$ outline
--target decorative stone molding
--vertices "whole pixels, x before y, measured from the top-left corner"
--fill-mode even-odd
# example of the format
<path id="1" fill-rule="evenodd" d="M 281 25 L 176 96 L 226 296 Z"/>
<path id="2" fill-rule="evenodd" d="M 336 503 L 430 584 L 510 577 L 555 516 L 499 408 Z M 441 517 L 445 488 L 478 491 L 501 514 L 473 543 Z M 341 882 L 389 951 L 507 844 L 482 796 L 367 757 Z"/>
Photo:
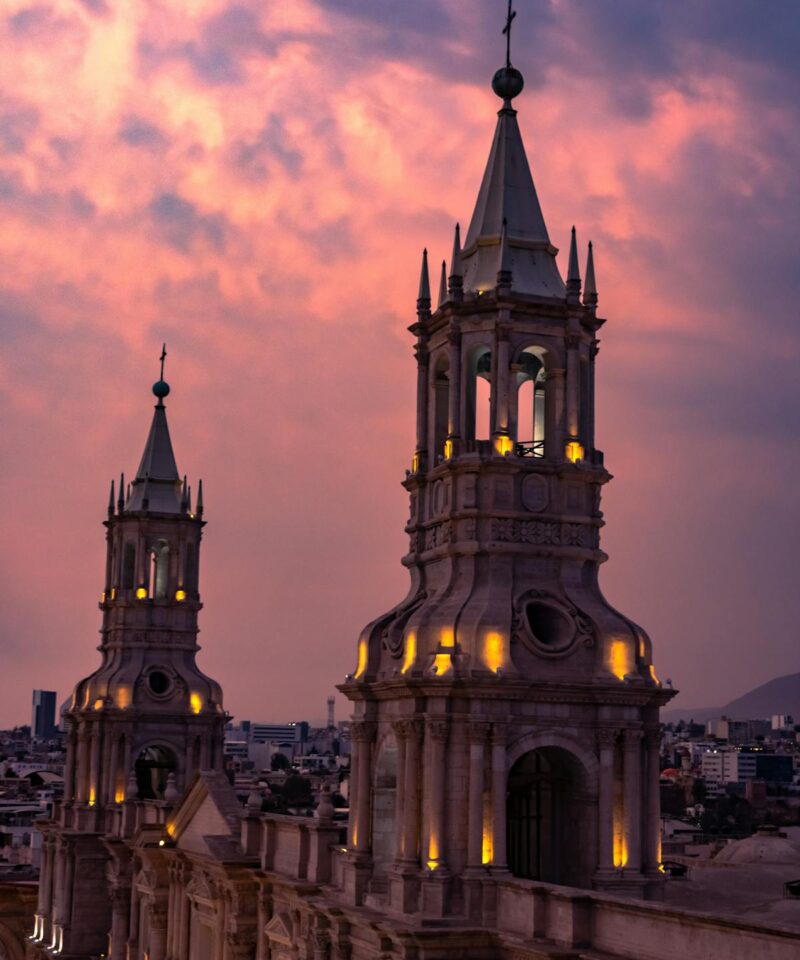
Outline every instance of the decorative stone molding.
<path id="1" fill-rule="evenodd" d="M 467 736 L 470 743 L 477 743 L 484 744 L 488 737 L 491 729 L 491 723 L 483 721 L 468 721 L 467 726 Z"/>
<path id="2" fill-rule="evenodd" d="M 376 731 L 376 725 L 374 721 L 367 721 L 362 720 L 358 721 L 352 721 L 350 725 L 350 732 L 351 740 L 358 742 L 370 742 L 375 739 Z"/>
<path id="3" fill-rule="evenodd" d="M 550 658 L 565 656 L 571 653 L 576 645 L 592 646 L 594 642 L 594 629 L 590 620 L 573 604 L 566 597 L 537 589 L 531 589 L 519 596 L 514 604 L 512 623 L 512 637 L 521 642 L 538 655 Z M 550 608 L 561 617 L 562 632 L 551 639 L 545 636 L 537 636 L 531 623 L 528 609 L 530 605 L 541 605 Z"/>
<path id="4" fill-rule="evenodd" d="M 505 518 L 493 518 L 491 524 L 491 537 L 494 541 L 517 543 L 527 543 L 535 545 L 570 546 L 589 548 L 596 548 L 599 542 L 598 529 L 592 525 L 583 523 L 561 523 L 554 521 L 528 521 Z"/>
<path id="5" fill-rule="evenodd" d="M 643 731 L 640 729 L 635 729 L 629 728 L 624 730 L 624 745 L 626 750 L 634 750 L 641 744 L 643 736 Z"/>
<path id="6" fill-rule="evenodd" d="M 447 740 L 449 729 L 449 722 L 446 720 L 428 719 L 425 724 L 425 731 L 427 736 L 436 741 L 443 742 Z"/>
<path id="7" fill-rule="evenodd" d="M 492 745 L 506 745 L 508 738 L 508 728 L 506 724 L 500 723 L 491 723 L 491 739 Z"/>
<path id="8" fill-rule="evenodd" d="M 648 748 L 656 748 L 660 749 L 663 738 L 663 732 L 660 726 L 654 727 L 646 727 L 644 730 L 644 736 L 645 742 Z"/>
<path id="9" fill-rule="evenodd" d="M 431 550 L 449 543 L 453 542 L 453 526 L 452 522 L 448 520 L 432 525 L 425 530 L 425 550 Z"/>
<path id="10" fill-rule="evenodd" d="M 619 729 L 601 727 L 595 732 L 599 748 L 608 747 L 613 747 L 616 745 L 619 735 Z"/>

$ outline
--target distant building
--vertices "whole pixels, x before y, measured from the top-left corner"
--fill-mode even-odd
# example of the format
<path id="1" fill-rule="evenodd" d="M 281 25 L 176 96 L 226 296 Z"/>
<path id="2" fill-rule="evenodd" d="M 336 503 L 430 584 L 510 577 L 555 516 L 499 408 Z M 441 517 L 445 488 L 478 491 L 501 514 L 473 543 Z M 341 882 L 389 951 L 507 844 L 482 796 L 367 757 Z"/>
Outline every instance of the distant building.
<path id="1" fill-rule="evenodd" d="M 56 706 L 56 691 L 34 690 L 32 700 L 31 738 L 46 740 L 55 736 L 56 728 L 55 720 Z"/>

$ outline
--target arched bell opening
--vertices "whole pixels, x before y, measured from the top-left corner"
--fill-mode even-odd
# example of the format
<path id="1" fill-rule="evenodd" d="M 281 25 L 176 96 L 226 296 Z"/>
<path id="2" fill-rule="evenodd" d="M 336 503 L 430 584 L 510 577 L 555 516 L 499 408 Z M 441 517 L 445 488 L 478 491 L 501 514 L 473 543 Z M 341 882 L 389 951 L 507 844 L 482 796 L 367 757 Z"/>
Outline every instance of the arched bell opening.
<path id="1" fill-rule="evenodd" d="M 516 442 L 515 455 L 526 457 L 543 457 L 545 449 L 545 365 L 542 351 L 534 347 L 528 347 L 522 351 L 517 362 L 514 366 L 516 390 L 512 413 L 512 434 Z"/>
<path id="2" fill-rule="evenodd" d="M 135 763 L 135 772 L 137 784 L 137 797 L 141 800 L 163 800 L 169 774 L 177 772 L 177 762 L 174 753 L 166 747 L 159 745 L 153 745 L 144 748 L 140 753 Z"/>
<path id="3" fill-rule="evenodd" d="M 492 359 L 491 350 L 486 346 L 480 346 L 471 351 L 467 368 L 465 423 L 467 445 L 469 449 L 474 449 L 477 442 L 490 440 L 491 434 L 492 374 Z"/>
<path id="4" fill-rule="evenodd" d="M 516 761 L 509 774 L 507 788 L 507 852 L 509 868 L 514 876 L 554 883 L 577 886 L 587 885 L 595 868 L 594 859 L 595 807 L 587 791 L 585 771 L 580 761 L 568 751 L 560 747 L 543 747 L 526 753 Z"/>
<path id="5" fill-rule="evenodd" d="M 397 781 L 398 749 L 393 735 L 389 733 L 380 746 L 375 768 L 372 810 L 372 849 L 374 869 L 378 873 L 383 873 L 394 860 L 397 798 Z"/>
<path id="6" fill-rule="evenodd" d="M 151 599 L 166 599 L 168 595 L 169 571 L 169 544 L 163 539 L 155 542 L 150 549 L 150 575 L 149 579 Z"/>
<path id="7" fill-rule="evenodd" d="M 132 590 L 135 585 L 135 575 L 136 547 L 134 543 L 129 542 L 124 545 L 123 556 L 122 581 L 121 588 L 125 590 Z"/>

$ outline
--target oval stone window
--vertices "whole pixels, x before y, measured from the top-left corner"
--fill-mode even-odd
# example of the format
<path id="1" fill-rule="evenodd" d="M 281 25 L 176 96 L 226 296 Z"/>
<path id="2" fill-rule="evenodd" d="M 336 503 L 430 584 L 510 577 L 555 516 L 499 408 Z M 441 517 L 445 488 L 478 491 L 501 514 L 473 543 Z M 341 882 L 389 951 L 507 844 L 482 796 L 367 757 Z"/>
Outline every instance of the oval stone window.
<path id="1" fill-rule="evenodd" d="M 148 674 L 148 683 L 152 692 L 158 696 L 162 696 L 168 692 L 171 684 L 168 676 L 163 671 L 155 670 Z"/>
<path id="2" fill-rule="evenodd" d="M 567 614 L 554 605 L 539 601 L 531 601 L 526 606 L 526 616 L 529 628 L 535 640 L 543 646 L 552 651 L 563 649 L 571 643 L 575 634 L 575 624 Z"/>

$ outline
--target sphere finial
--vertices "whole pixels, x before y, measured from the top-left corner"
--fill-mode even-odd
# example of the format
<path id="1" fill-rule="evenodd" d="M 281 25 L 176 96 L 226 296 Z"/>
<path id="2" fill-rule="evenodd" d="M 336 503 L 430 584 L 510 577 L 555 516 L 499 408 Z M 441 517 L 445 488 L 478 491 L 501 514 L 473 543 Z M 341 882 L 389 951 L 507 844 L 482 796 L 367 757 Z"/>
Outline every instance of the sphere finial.
<path id="1" fill-rule="evenodd" d="M 160 359 L 161 364 L 160 373 L 160 379 L 153 385 L 152 390 L 153 394 L 158 398 L 159 406 L 163 405 L 163 399 L 170 394 L 170 386 L 164 379 L 164 364 L 167 353 L 165 342 L 162 346 L 162 353 Z"/>
<path id="2" fill-rule="evenodd" d="M 505 66 L 496 71 L 492 81 L 492 87 L 497 96 L 505 101 L 509 101 L 520 94 L 524 86 L 524 80 L 521 73 L 511 65 L 510 52 L 511 30 L 516 13 L 512 8 L 512 0 L 509 0 L 506 22 L 502 32 L 506 37 L 506 61 Z"/>

